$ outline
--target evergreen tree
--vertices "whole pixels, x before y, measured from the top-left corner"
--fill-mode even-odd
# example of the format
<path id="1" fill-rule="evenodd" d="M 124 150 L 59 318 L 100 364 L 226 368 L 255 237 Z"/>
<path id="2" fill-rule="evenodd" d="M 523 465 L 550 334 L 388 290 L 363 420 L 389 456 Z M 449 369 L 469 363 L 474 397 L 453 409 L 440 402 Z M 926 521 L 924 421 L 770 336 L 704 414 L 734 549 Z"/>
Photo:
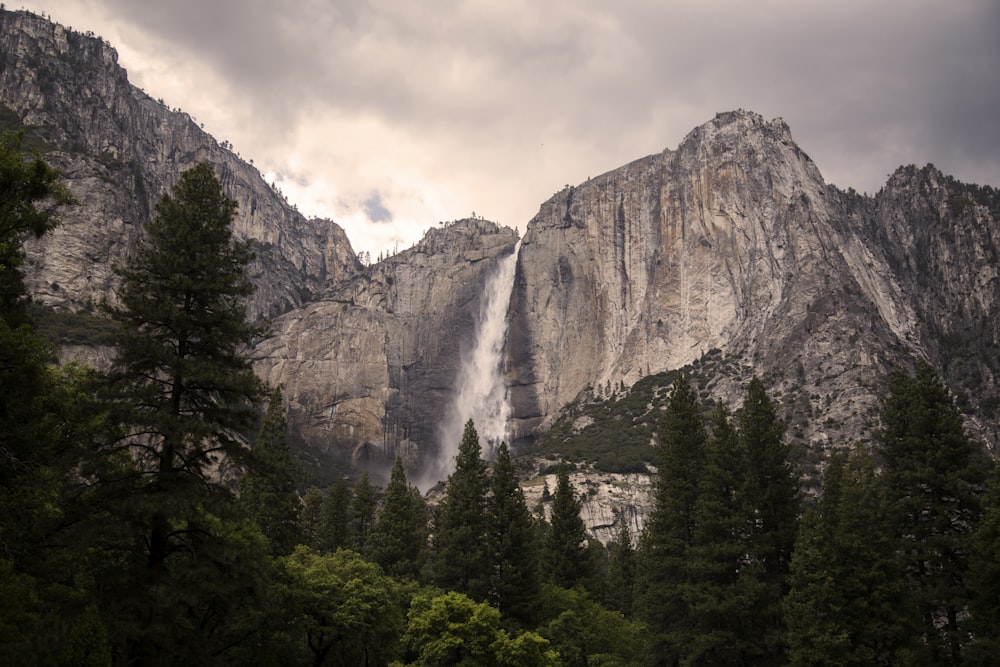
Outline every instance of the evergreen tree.
<path id="1" fill-rule="evenodd" d="M 934 665 L 959 664 L 964 636 L 960 623 L 969 603 L 966 540 L 979 518 L 981 509 L 979 493 L 986 469 L 981 450 L 970 441 L 964 432 L 962 419 L 947 389 L 927 363 L 919 361 L 913 377 L 898 369 L 892 373 L 883 408 L 879 449 L 888 499 L 891 524 L 895 527 L 903 568 L 915 591 L 927 661 Z"/>
<path id="2" fill-rule="evenodd" d="M 684 665 L 730 665 L 747 664 L 747 643 L 753 639 L 745 632 L 745 620 L 753 611 L 740 576 L 746 552 L 744 531 L 749 513 L 743 503 L 742 482 L 745 472 L 745 454 L 725 404 L 718 404 L 711 417 L 711 434 L 706 445 L 705 463 L 695 510 L 695 535 L 687 567 L 691 574 L 691 583 L 684 592 L 691 626 L 691 637 L 683 656 Z"/>
<path id="3" fill-rule="evenodd" d="M 607 582 L 607 600 L 610 607 L 620 612 L 627 618 L 631 618 L 634 604 L 634 592 L 637 568 L 635 547 L 632 540 L 628 516 L 619 516 L 620 525 L 616 541 L 610 548 Z"/>
<path id="4" fill-rule="evenodd" d="M 490 562 L 488 536 L 489 529 L 486 511 L 486 500 L 488 485 L 485 462 L 481 458 L 481 446 L 472 419 L 466 423 L 456 460 L 456 469 L 447 479 L 447 493 L 438 508 L 434 529 L 434 570 L 436 583 L 446 589 L 463 593 L 478 601 L 484 601 L 488 597 L 492 567 Z"/>
<path id="5" fill-rule="evenodd" d="M 349 509 L 349 528 L 348 532 L 350 548 L 364 555 L 368 554 L 371 532 L 374 526 L 377 503 L 374 490 L 370 482 L 368 472 L 364 471 L 360 479 L 355 486 L 353 497 Z"/>
<path id="6" fill-rule="evenodd" d="M 324 493 L 318 488 L 312 485 L 302 497 L 301 506 L 299 514 L 299 525 L 298 530 L 302 544 L 320 552 L 322 544 L 323 507 L 325 502 Z"/>
<path id="7" fill-rule="evenodd" d="M 3 132 L 0 136 L 0 490 L 10 484 L 16 478 L 39 465 L 44 465 L 52 454 L 46 446 L 47 442 L 40 430 L 41 420 L 37 412 L 37 402 L 48 392 L 50 377 L 45 367 L 53 353 L 34 330 L 27 311 L 28 298 L 21 270 L 23 261 L 22 242 L 29 235 L 39 237 L 56 225 L 55 206 L 43 208 L 42 203 L 51 197 L 54 204 L 67 204 L 73 201 L 63 186 L 58 182 L 59 172 L 51 167 L 40 157 L 28 158 L 22 150 L 21 136 Z"/>
<path id="8" fill-rule="evenodd" d="M 587 539 L 585 526 L 580 516 L 581 505 L 570 479 L 568 466 L 564 463 L 559 466 L 556 488 L 553 495 L 549 526 L 546 532 L 543 557 L 543 567 L 547 580 L 562 588 L 571 588 L 587 579 L 591 574 L 587 548 Z"/>
<path id="9" fill-rule="evenodd" d="M 971 665 L 988 665 L 1000 655 L 1000 466 L 994 465 L 983 500 L 983 513 L 977 528 L 971 537 L 969 563 L 969 589 L 971 593 L 970 607 L 971 617 L 969 628 L 972 640 L 964 656 Z"/>
<path id="10" fill-rule="evenodd" d="M 754 377 L 747 387 L 747 394 L 739 420 L 739 437 L 745 464 L 744 481 L 740 494 L 746 513 L 745 535 L 747 560 L 740 572 L 754 613 L 746 619 L 749 638 L 753 640 L 748 646 L 748 655 L 758 664 L 778 664 L 784 661 L 785 634 L 781 604 L 787 589 L 787 576 L 798 527 L 799 504 L 797 475 L 790 464 L 790 449 L 783 439 L 783 428 L 760 380 Z"/>
<path id="11" fill-rule="evenodd" d="M 827 468 L 821 500 L 804 514 L 792 559 L 789 592 L 783 603 L 788 630 L 789 662 L 793 665 L 854 665 L 905 664 L 909 662 L 907 647 L 911 634 L 910 609 L 905 583 L 895 555 L 895 541 L 886 520 L 884 492 L 877 477 L 872 456 L 858 448 L 846 459 L 841 455 L 833 455 Z"/>
<path id="12" fill-rule="evenodd" d="M 231 493 L 218 482 L 220 465 L 243 464 L 247 450 L 243 435 L 252 427 L 263 388 L 245 354 L 260 330 L 248 323 L 243 300 L 254 290 L 244 271 L 252 256 L 247 243 L 233 240 L 230 227 L 237 205 L 225 196 L 209 164 L 202 164 L 184 172 L 170 194 L 164 195 L 146 229 L 146 237 L 119 272 L 118 306 L 109 310 L 121 324 L 112 378 L 117 416 L 129 431 L 127 437 L 99 448 L 94 455 L 109 463 L 129 454 L 133 460 L 131 473 L 106 475 L 98 479 L 102 492 L 119 494 L 123 502 L 116 509 L 135 533 L 127 546 L 124 588 L 115 594 L 126 605 L 121 616 L 140 619 L 118 639 L 120 649 L 133 661 L 141 662 L 174 650 L 182 643 L 196 641 L 191 630 L 172 622 L 181 609 L 193 604 L 186 596 L 216 589 L 226 581 L 225 558 L 213 548 L 227 542 L 217 520 L 233 506 Z M 196 553 L 199 559 L 198 575 L 211 579 L 211 587 L 194 578 L 195 570 L 174 568 L 170 563 Z M 109 471 L 108 464 L 95 464 L 95 471 Z"/>
<path id="13" fill-rule="evenodd" d="M 378 515 L 372 530 L 369 552 L 371 559 L 383 568 L 386 573 L 397 578 L 404 577 L 417 579 L 426 558 L 428 530 L 426 505 L 418 490 L 408 484 L 401 458 L 396 456 L 389 483 L 385 490 Z"/>
<path id="14" fill-rule="evenodd" d="M 323 552 L 334 552 L 339 548 L 347 548 L 349 544 L 349 515 L 350 491 L 346 478 L 342 477 L 335 481 L 328 491 L 322 509 L 319 533 L 319 550 Z"/>
<path id="15" fill-rule="evenodd" d="M 277 387 L 271 394 L 267 410 L 256 441 L 251 451 L 253 465 L 241 482 L 240 489 L 241 502 L 269 540 L 274 555 L 287 555 L 300 543 L 299 518 L 301 503 L 296 488 L 302 477 L 302 470 L 292 457 L 287 441 L 287 426 L 281 390 Z"/>
<path id="16" fill-rule="evenodd" d="M 526 628 L 533 627 L 537 616 L 541 586 L 539 552 L 536 527 L 529 511 L 506 443 L 501 442 L 493 469 L 487 508 L 489 523 L 489 536 L 490 560 L 493 565 L 489 601 L 504 617 Z"/>
<path id="17" fill-rule="evenodd" d="M 641 543 L 642 590 L 641 601 L 642 616 L 654 634 L 653 649 L 659 664 L 677 664 L 684 648 L 689 642 L 689 615 L 682 591 L 692 578 L 687 566 L 696 530 L 695 512 L 705 461 L 706 434 L 696 395 L 684 376 L 680 374 L 674 383 L 661 428 L 661 456 L 654 504 Z"/>

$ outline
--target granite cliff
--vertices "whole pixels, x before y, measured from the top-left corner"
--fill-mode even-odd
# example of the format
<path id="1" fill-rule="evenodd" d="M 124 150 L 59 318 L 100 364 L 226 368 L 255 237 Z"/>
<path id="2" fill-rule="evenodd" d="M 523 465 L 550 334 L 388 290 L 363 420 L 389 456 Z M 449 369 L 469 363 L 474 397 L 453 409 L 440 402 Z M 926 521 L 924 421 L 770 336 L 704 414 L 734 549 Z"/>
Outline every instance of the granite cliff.
<path id="1" fill-rule="evenodd" d="M 562 406 L 606 383 L 630 385 L 641 377 L 692 363 L 714 348 L 751 366 L 781 399 L 791 436 L 813 447 L 843 446 L 872 434 L 887 370 L 911 355 L 929 356 L 945 369 L 957 363 L 964 369 L 948 376 L 973 413 L 988 413 L 988 419 L 973 419 L 982 434 L 995 443 L 995 404 L 978 404 L 967 382 L 996 391 L 997 314 L 1000 301 L 997 278 L 998 217 L 992 190 L 960 185 L 931 168 L 903 168 L 874 198 L 840 191 L 824 182 L 817 167 L 793 141 L 786 123 L 742 111 L 725 113 L 690 132 L 677 149 L 646 157 L 554 195 L 530 222 L 522 244 L 511 302 L 507 368 L 516 432 L 525 437 L 546 430 Z M 738 406 L 741 387 L 721 377 L 711 393 Z M 969 348 L 973 341 L 980 354 L 961 360 L 947 353 Z"/>
<path id="2" fill-rule="evenodd" d="M 275 319 L 272 337 L 258 345 L 254 355 L 259 374 L 269 382 L 285 386 L 290 417 L 308 443 L 343 453 L 349 452 L 353 461 L 382 460 L 398 452 L 413 464 L 429 463 L 438 445 L 438 427 L 453 398 L 458 367 L 473 338 L 484 284 L 500 258 L 514 251 L 518 232 L 483 220 L 469 219 L 426 231 L 424 238 L 411 248 L 371 266 L 331 288 L 316 301 Z"/>
<path id="3" fill-rule="evenodd" d="M 892 366 L 922 355 L 940 369 L 966 414 L 971 431 L 995 448 L 998 441 L 1000 356 L 1000 197 L 995 189 L 958 183 L 932 167 L 902 167 L 871 197 L 829 186 L 782 121 L 737 110 L 722 114 L 690 132 L 675 149 L 648 156 L 555 194 L 528 224 L 518 254 L 511 292 L 503 369 L 511 405 L 510 431 L 523 444 L 545 431 L 573 400 L 593 400 L 603 386 L 623 387 L 653 374 L 721 355 L 741 372 L 712 378 L 700 391 L 738 407 L 748 374 L 763 376 L 789 426 L 788 437 L 821 458 L 824 452 L 873 435 L 885 376 Z M 27 282 L 38 303 L 80 311 L 114 293 L 113 264 L 124 259 L 157 201 L 184 169 L 199 161 L 210 161 L 240 209 L 235 232 L 256 242 L 254 316 L 272 319 L 273 335 L 252 351 L 258 371 L 268 382 L 284 385 L 292 426 L 304 442 L 360 462 L 401 452 L 415 469 L 433 463 L 440 447 L 439 424 L 455 397 L 460 361 L 475 337 L 484 286 L 502 258 L 515 251 L 518 233 L 481 220 L 465 220 L 431 229 L 416 246 L 369 267 L 359 265 L 342 230 L 330 220 L 306 220 L 247 163 L 200 129 L 195 121 L 131 86 L 110 45 L 23 12 L 0 11 L 0 120 L 6 128 L 24 128 L 80 201 L 54 233 L 28 246 Z M 611 535 L 612 512 L 597 500 L 616 495 L 620 479 L 594 490 L 593 520 Z M 628 479 L 629 489 L 645 489 L 641 480 Z"/>
<path id="4" fill-rule="evenodd" d="M 98 37 L 79 33 L 29 13 L 0 10 L 0 105 L 5 129 L 24 129 L 49 163 L 62 171 L 66 185 L 82 205 L 62 211 L 60 227 L 40 240 L 27 243 L 27 284 L 38 303 L 77 311 L 114 294 L 115 279 L 111 268 L 128 254 L 161 195 L 169 190 L 181 172 L 200 162 L 211 162 L 227 194 L 240 205 L 234 226 L 237 236 L 254 240 L 257 257 L 250 271 L 258 289 L 248 307 L 254 316 L 264 318 L 289 310 L 360 268 L 344 230 L 329 220 L 306 220 L 251 166 L 202 130 L 188 114 L 173 110 L 131 85 L 114 49 Z"/>

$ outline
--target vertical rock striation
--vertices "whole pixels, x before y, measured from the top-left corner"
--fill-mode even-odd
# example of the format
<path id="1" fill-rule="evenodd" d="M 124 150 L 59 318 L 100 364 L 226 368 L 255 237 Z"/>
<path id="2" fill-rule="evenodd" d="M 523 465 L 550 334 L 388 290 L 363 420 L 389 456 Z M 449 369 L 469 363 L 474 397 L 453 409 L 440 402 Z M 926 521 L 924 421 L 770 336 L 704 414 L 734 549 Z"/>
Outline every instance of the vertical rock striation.
<path id="1" fill-rule="evenodd" d="M 899 174 L 875 200 L 826 185 L 814 163 L 794 143 L 786 123 L 747 112 L 726 112 L 692 131 L 676 150 L 646 157 L 553 195 L 530 223 L 522 245 L 512 298 L 508 364 L 516 429 L 524 436 L 544 430 L 563 406 L 596 385 L 630 383 L 647 374 L 684 366 L 714 347 L 744 359 L 759 373 L 769 375 L 798 438 L 825 446 L 832 438 L 844 443 L 870 433 L 878 406 L 878 386 L 889 367 L 909 354 L 933 354 L 925 332 L 934 320 L 954 322 L 956 304 L 984 327 L 984 337 L 996 344 L 996 259 L 996 235 L 996 217 L 983 206 L 967 206 L 954 245 L 961 262 L 923 233 L 910 230 L 926 227 L 912 207 L 922 199 L 900 191 Z M 926 267 L 908 266 L 903 259 L 927 251 L 937 266 L 954 265 L 955 272 L 931 285 Z M 720 398 L 738 401 L 738 387 L 718 387 Z M 949 194 L 937 191 L 937 209 Z M 958 293 L 975 285 L 971 295 Z"/>
<path id="2" fill-rule="evenodd" d="M 423 239 L 413 247 L 372 266 L 332 288 L 317 301 L 274 320 L 274 335 L 260 344 L 255 351 L 256 369 L 266 381 L 284 386 L 290 405 L 290 415 L 306 440 L 334 452 L 349 452 L 355 462 L 392 457 L 398 451 L 412 464 L 430 462 L 437 450 L 438 426 L 454 396 L 456 378 L 464 351 L 473 344 L 484 283 L 500 259 L 514 251 L 518 232 L 490 222 L 470 219 L 427 231 Z"/>

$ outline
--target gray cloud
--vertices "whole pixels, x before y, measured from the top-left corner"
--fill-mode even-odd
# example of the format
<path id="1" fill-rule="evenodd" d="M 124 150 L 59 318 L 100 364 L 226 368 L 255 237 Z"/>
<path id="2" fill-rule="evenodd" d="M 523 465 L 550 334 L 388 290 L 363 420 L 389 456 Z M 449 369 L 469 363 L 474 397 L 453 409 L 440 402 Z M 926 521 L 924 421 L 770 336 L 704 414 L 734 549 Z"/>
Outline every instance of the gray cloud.
<path id="1" fill-rule="evenodd" d="M 176 0 L 168 4 L 135 0 L 51 0 L 44 9 L 61 21 L 61 10 L 96 23 L 80 27 L 104 34 L 112 26 L 142 60 L 166 62 L 219 85 L 195 87 L 169 103 L 187 109 L 231 108 L 232 115 L 219 114 L 243 154 L 296 173 L 308 173 L 310 182 L 334 181 L 330 201 L 358 201 L 358 211 L 373 220 L 392 209 L 392 225 L 417 227 L 411 238 L 440 219 L 458 217 L 473 209 L 522 227 L 544 197 L 561 187 L 678 143 L 689 130 L 723 110 L 745 108 L 783 118 L 830 183 L 874 193 L 898 164 L 931 162 L 965 180 L 1000 186 L 1000 5 L 993 0 L 942 3 L 937 0 L 842 0 L 838 2 L 691 0 L 686 2 L 485 0 L 480 2 L 384 0 Z M 282 165 L 294 155 L 303 163 Z M 331 217 L 350 215 L 340 208 Z"/>

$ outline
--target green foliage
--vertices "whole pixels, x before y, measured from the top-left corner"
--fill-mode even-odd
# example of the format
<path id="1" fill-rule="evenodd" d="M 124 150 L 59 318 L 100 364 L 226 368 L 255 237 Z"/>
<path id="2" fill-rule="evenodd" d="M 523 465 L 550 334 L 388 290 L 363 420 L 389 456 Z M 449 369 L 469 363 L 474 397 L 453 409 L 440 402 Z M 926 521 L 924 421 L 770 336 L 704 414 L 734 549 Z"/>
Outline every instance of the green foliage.
<path id="1" fill-rule="evenodd" d="M 621 613 L 608 610 L 593 600 L 588 593 L 579 588 L 566 589 L 545 583 L 542 593 L 543 604 L 542 623 L 537 632 L 550 641 L 552 648 L 558 652 L 565 667 L 584 667 L 588 665 L 631 665 L 644 664 L 651 653 L 647 643 L 645 627 L 640 623 L 627 620 Z"/>
<path id="2" fill-rule="evenodd" d="M 350 491 L 346 477 L 341 477 L 335 481 L 328 491 L 322 507 L 318 539 L 318 549 L 323 552 L 332 552 L 349 546 L 349 517 Z"/>
<path id="3" fill-rule="evenodd" d="M 664 664 L 674 663 L 690 640 L 687 605 L 682 591 L 693 580 L 687 566 L 695 539 L 696 523 L 695 514 L 705 462 L 706 433 L 697 398 L 684 375 L 679 375 L 675 380 L 661 428 L 662 451 L 654 505 L 641 540 L 641 606 L 644 618 L 654 636 L 654 651 Z"/>
<path id="4" fill-rule="evenodd" d="M 565 407 L 554 424 L 531 445 L 529 453 L 542 457 L 592 463 L 596 470 L 621 473 L 648 472 L 647 464 L 657 463 L 657 453 L 651 443 L 662 438 L 659 429 L 662 414 L 672 386 L 678 375 L 684 374 L 695 391 L 706 392 L 721 376 L 742 380 L 749 372 L 733 358 L 725 356 L 716 348 L 704 354 L 698 361 L 683 368 L 643 377 L 626 390 L 622 383 L 616 391 L 609 383 L 606 390 L 598 387 L 591 398 L 581 398 Z M 707 416 L 711 404 L 700 407 Z"/>
<path id="5" fill-rule="evenodd" d="M 369 551 L 370 558 L 392 576 L 416 579 L 423 568 L 427 555 L 428 526 L 427 521 L 427 508 L 419 491 L 408 484 L 401 459 L 396 456 L 389 483 L 386 488 L 372 533 Z"/>
<path id="6" fill-rule="evenodd" d="M 92 450 L 93 490 L 90 501 L 108 509 L 108 517 L 121 533 L 109 538 L 111 561 L 121 563 L 108 588 L 109 605 L 116 608 L 114 642 L 122 657 L 140 661 L 161 653 L 196 658 L 193 652 L 209 650 L 212 643 L 194 621 L 204 614 L 220 613 L 242 598 L 236 591 L 252 587 L 255 577 L 245 571 L 238 583 L 232 578 L 245 563 L 234 563 L 234 553 L 245 541 L 231 530 L 230 515 L 235 511 L 233 495 L 218 482 L 220 464 L 242 466 L 247 459 L 245 435 L 255 423 L 263 388 L 244 353 L 260 331 L 247 322 L 243 301 L 254 289 L 244 273 L 251 256 L 247 244 L 233 240 L 230 227 L 237 205 L 225 196 L 210 166 L 204 163 L 183 173 L 174 188 L 159 201 L 155 218 L 146 225 L 147 236 L 120 270 L 119 306 L 108 310 L 121 325 L 118 353 L 110 379 L 114 415 L 129 436 L 100 444 Z M 230 631 L 225 623 L 218 624 L 220 639 Z M 191 624 L 174 622 L 177 617 L 193 619 Z"/>
<path id="7" fill-rule="evenodd" d="M 370 664 L 387 664 L 397 656 L 398 640 L 403 629 L 402 593 L 398 584 L 383 573 L 377 565 L 366 561 L 354 552 L 343 550 L 330 554 L 321 554 L 300 545 L 293 553 L 279 560 L 280 580 L 279 607 L 283 616 L 290 617 L 285 631 L 289 641 L 289 654 L 281 656 L 281 664 L 288 664 L 289 658 L 294 657 L 301 662 L 307 656 L 313 664 L 341 665 L 347 667 Z"/>
<path id="8" fill-rule="evenodd" d="M 348 541 L 352 549 L 362 554 L 366 554 L 370 547 L 370 540 L 375 520 L 377 502 L 374 489 L 371 484 L 368 472 L 364 471 L 355 487 L 353 497 L 349 507 Z"/>
<path id="9" fill-rule="evenodd" d="M 323 508 L 325 500 L 323 492 L 318 488 L 313 486 L 308 489 L 302 497 L 299 519 L 298 531 L 302 544 L 319 551 L 327 551 L 322 548 L 322 536 Z"/>
<path id="10" fill-rule="evenodd" d="M 507 445 L 502 442 L 499 446 L 490 484 L 490 493 L 487 503 L 489 556 L 492 568 L 488 600 L 500 611 L 504 618 L 524 627 L 532 627 L 537 616 L 541 583 L 538 532 L 520 487 Z"/>
<path id="11" fill-rule="evenodd" d="M 39 334 L 52 344 L 69 345 L 107 346 L 114 344 L 117 334 L 117 328 L 112 320 L 84 311 L 75 312 L 60 310 L 31 303 L 29 313 Z"/>
<path id="12" fill-rule="evenodd" d="M 484 602 L 476 602 L 462 594 L 453 591 L 435 596 L 420 594 L 413 598 L 408 616 L 408 624 L 403 640 L 413 660 L 405 664 L 415 667 L 454 665 L 468 667 L 502 667 L 512 666 L 535 667 L 558 667 L 561 663 L 557 654 L 549 648 L 549 642 L 537 633 L 527 632 L 512 637 L 500 626 L 500 613 Z"/>
<path id="13" fill-rule="evenodd" d="M 783 603 L 788 630 L 789 662 L 793 665 L 847 665 L 902 664 L 909 662 L 908 645 L 912 636 L 912 602 L 896 558 L 895 543 L 887 520 L 885 494 L 876 473 L 873 459 L 866 451 L 856 448 L 847 459 L 840 455 L 832 457 L 827 468 L 821 500 L 804 514 L 792 559 L 789 592 Z"/>
<path id="14" fill-rule="evenodd" d="M 284 405 L 280 388 L 272 390 L 265 416 L 262 421 L 259 433 L 250 453 L 251 464 L 240 484 L 240 496 L 241 504 L 258 525 L 270 542 L 273 553 L 277 555 L 287 555 L 301 540 L 299 525 L 299 515 L 301 504 L 296 488 L 302 477 L 302 473 L 292 456 L 287 443 L 287 427 Z"/>
<path id="15" fill-rule="evenodd" d="M 478 601 L 486 600 L 489 593 L 491 570 L 488 535 L 489 531 L 486 509 L 488 482 L 485 463 L 481 458 L 481 445 L 471 418 L 466 424 L 456 459 L 456 469 L 447 479 L 447 494 L 438 507 L 434 527 L 434 580 L 441 587 L 466 594 Z"/>
<path id="16" fill-rule="evenodd" d="M 883 407 L 883 423 L 878 445 L 887 495 L 890 521 L 896 536 L 904 570 L 917 594 L 916 602 L 921 618 L 926 660 L 933 664 L 959 664 L 964 637 L 961 621 L 969 601 L 966 542 L 980 516 L 981 506 L 979 495 L 985 472 L 982 450 L 966 437 L 961 416 L 946 388 L 929 365 L 920 361 L 913 377 L 898 369 L 893 372 Z"/>
<path id="17" fill-rule="evenodd" d="M 433 665 L 494 666 L 499 664 L 494 646 L 502 631 L 500 625 L 500 613 L 484 602 L 476 602 L 464 594 L 452 591 L 439 596 L 418 595 L 413 598 L 408 616 L 408 623 L 403 642 L 416 658 L 410 665 L 428 666 Z"/>
<path id="18" fill-rule="evenodd" d="M 564 588 L 570 588 L 587 580 L 593 573 L 587 551 L 587 540 L 585 526 L 580 516 L 581 505 L 575 489 L 569 479 L 569 471 L 567 465 L 562 465 L 559 469 L 556 488 L 553 494 L 552 507 L 549 523 L 545 536 L 543 555 L 543 569 L 547 581 Z"/>
<path id="19" fill-rule="evenodd" d="M 14 135 L 4 132 L 0 137 L 0 315 L 10 327 L 16 328 L 27 321 L 26 309 L 27 295 L 20 268 L 23 262 L 21 242 L 28 235 L 39 237 L 56 225 L 55 208 L 75 202 L 64 187 L 58 182 L 59 172 L 51 167 L 39 156 L 27 157 L 22 148 L 23 134 Z M 52 202 L 44 207 L 40 207 L 45 201 Z"/>
<path id="20" fill-rule="evenodd" d="M 971 642 L 964 656 L 970 664 L 987 665 L 1000 654 L 1000 466 L 994 465 L 983 500 L 983 515 L 977 528 L 970 537 L 968 582 L 971 595 L 970 606 L 972 617 L 969 626 Z"/>
<path id="21" fill-rule="evenodd" d="M 612 608 L 622 613 L 626 618 L 630 618 L 633 612 L 636 583 L 637 557 L 631 534 L 628 517 L 619 517 L 620 526 L 616 541 L 609 546 L 609 560 L 607 576 L 607 592 L 605 597 L 608 605 Z"/>

